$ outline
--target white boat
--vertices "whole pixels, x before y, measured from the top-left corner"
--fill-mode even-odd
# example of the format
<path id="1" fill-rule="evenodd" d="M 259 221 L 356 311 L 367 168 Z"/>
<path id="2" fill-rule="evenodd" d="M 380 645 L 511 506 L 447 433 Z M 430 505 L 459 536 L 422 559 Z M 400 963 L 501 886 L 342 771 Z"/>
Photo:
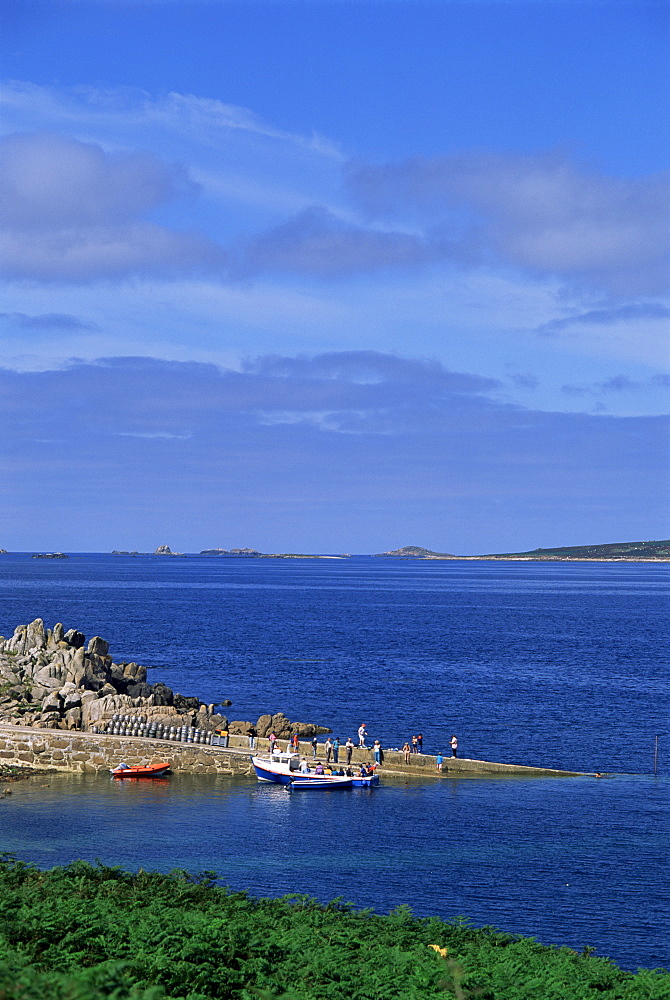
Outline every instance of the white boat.
<path id="1" fill-rule="evenodd" d="M 375 774 L 362 775 L 358 774 L 350 775 L 317 773 L 315 769 L 301 770 L 301 758 L 299 754 L 288 752 L 275 752 L 264 756 L 252 756 L 251 760 L 258 779 L 287 785 L 293 781 L 308 782 L 320 782 L 320 787 L 326 787 L 330 784 L 339 784 L 343 787 L 369 787 L 379 784 L 379 777 Z"/>

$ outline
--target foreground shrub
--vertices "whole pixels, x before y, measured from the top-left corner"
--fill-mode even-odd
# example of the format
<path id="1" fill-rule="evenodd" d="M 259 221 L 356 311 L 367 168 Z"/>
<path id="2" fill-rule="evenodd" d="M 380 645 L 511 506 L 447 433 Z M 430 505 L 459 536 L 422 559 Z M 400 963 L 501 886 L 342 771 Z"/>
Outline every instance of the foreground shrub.
<path id="1" fill-rule="evenodd" d="M 474 929 L 464 920 L 415 919 L 405 906 L 384 917 L 335 901 L 324 907 L 307 896 L 295 895 L 277 899 L 257 899 L 216 886 L 214 873 L 129 873 L 119 868 L 78 862 L 45 872 L 6 856 L 0 862 L 0 1000 L 302 1000 L 551 1000 L 670 1000 L 670 974 L 662 970 L 627 973 L 606 960 L 564 948 L 547 948 L 530 939 L 501 933 L 489 928 Z"/>

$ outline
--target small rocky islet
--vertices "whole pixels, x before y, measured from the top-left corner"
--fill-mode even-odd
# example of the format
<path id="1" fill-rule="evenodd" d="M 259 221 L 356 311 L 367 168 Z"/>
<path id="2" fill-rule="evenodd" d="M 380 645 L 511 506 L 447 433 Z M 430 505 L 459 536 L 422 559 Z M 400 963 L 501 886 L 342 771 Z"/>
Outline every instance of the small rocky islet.
<path id="1" fill-rule="evenodd" d="M 279 738 L 287 739 L 295 732 L 301 738 L 331 732 L 329 728 L 313 723 L 292 722 L 281 712 L 262 714 L 256 721 L 232 720 L 216 711 L 217 705 L 204 703 L 197 697 L 180 695 L 161 682 L 147 683 L 147 668 L 135 662 L 115 662 L 109 652 L 109 643 L 98 635 L 87 641 L 83 633 L 75 629 L 66 630 L 60 622 L 50 630 L 39 617 L 29 624 L 17 626 L 11 639 L 0 636 L 0 723 L 45 729 L 74 730 L 100 729 L 116 715 L 143 716 L 154 724 L 169 727 L 191 726 L 209 733 L 226 727 L 231 733 L 245 734 L 253 725 L 261 738 L 274 730 Z"/>

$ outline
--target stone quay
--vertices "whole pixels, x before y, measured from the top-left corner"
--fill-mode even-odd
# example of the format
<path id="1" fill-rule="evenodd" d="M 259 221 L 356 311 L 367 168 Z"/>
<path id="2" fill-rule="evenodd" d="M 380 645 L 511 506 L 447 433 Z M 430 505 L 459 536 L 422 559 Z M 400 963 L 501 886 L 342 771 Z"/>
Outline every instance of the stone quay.
<path id="1" fill-rule="evenodd" d="M 74 772 L 107 772 L 122 762 L 132 766 L 170 762 L 171 770 L 177 772 L 233 776 L 250 776 L 254 774 L 250 758 L 253 752 L 263 753 L 267 752 L 266 740 L 259 741 L 258 751 L 251 751 L 246 737 L 231 735 L 228 747 L 197 745 L 143 737 L 130 737 L 84 732 L 49 730 L 11 725 L 0 725 L 0 762 L 6 765 L 28 767 L 37 770 L 56 770 Z M 466 759 L 444 757 L 443 772 L 437 772 L 435 756 L 427 754 L 412 754 L 408 765 L 400 751 L 386 750 L 379 774 L 397 777 L 436 779 L 458 776 L 539 777 L 575 775 L 579 772 Z M 374 757 L 371 748 L 355 747 L 352 753 L 352 764 L 371 763 Z M 313 759 L 311 743 L 301 742 L 298 751 L 309 760 Z M 325 761 L 324 745 L 320 743 L 318 759 Z M 341 749 L 339 764 L 346 760 L 345 752 Z"/>

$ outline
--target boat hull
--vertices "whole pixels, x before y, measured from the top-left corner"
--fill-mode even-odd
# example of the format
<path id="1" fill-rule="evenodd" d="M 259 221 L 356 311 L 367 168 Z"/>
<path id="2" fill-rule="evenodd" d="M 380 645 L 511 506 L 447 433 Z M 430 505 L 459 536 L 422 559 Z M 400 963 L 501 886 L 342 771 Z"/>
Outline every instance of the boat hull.
<path id="1" fill-rule="evenodd" d="M 290 781 L 286 787 L 291 791 L 298 790 L 329 790 L 345 788 L 352 788 L 352 778 L 338 776 L 330 778 L 314 778 L 294 779 Z"/>
<path id="2" fill-rule="evenodd" d="M 379 777 L 375 774 L 366 776 L 358 775 L 344 777 L 340 775 L 327 775 L 301 771 L 297 765 L 299 759 L 297 755 L 285 754 L 278 754 L 267 757 L 259 757 L 255 756 L 251 758 L 255 773 L 259 780 L 287 785 L 293 782 L 310 783 L 319 782 L 324 785 L 347 782 L 343 787 L 371 787 L 379 784 Z"/>
<path id="3" fill-rule="evenodd" d="M 170 767 L 169 762 L 164 764 L 130 767 L 122 768 L 118 767 L 110 771 L 113 778 L 146 778 L 163 777 Z"/>

